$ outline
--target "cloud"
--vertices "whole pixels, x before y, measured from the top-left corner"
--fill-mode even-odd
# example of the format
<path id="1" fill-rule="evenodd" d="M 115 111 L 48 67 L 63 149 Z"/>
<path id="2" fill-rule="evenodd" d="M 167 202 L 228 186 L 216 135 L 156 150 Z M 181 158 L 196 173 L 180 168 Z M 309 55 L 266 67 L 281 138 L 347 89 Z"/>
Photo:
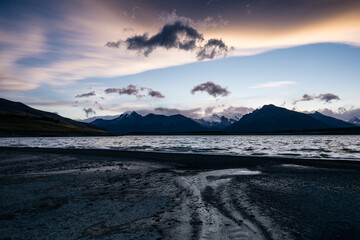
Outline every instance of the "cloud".
<path id="1" fill-rule="evenodd" d="M 125 88 L 109 88 L 105 90 L 106 95 L 107 94 L 118 93 L 120 95 L 138 95 L 139 91 L 135 85 L 130 84 Z"/>
<path id="2" fill-rule="evenodd" d="M 191 92 L 193 94 L 198 91 L 204 91 L 208 93 L 210 95 L 214 97 L 221 96 L 225 97 L 226 96 L 230 94 L 230 93 L 227 89 L 215 84 L 215 83 L 210 81 L 208 82 L 194 86 Z"/>
<path id="3" fill-rule="evenodd" d="M 172 23 L 168 23 L 163 26 L 159 33 L 156 34 L 151 37 L 146 33 L 142 35 L 137 35 L 130 37 L 123 41 L 119 40 L 115 42 L 108 42 L 104 45 L 111 48 L 118 48 L 125 43 L 127 50 L 136 50 L 145 56 L 149 56 L 150 53 L 154 51 L 158 46 L 166 49 L 170 49 L 174 48 L 186 51 L 190 51 L 198 49 L 197 56 L 198 60 L 211 59 L 220 56 L 226 56 L 229 50 L 229 49 L 222 40 L 216 39 L 209 39 L 206 44 L 202 46 L 200 43 L 204 40 L 203 35 L 190 25 L 190 20 L 186 18 L 180 18 L 176 15 L 171 18 L 180 19 Z M 212 18 L 208 18 L 208 22 L 212 22 Z"/>
<path id="4" fill-rule="evenodd" d="M 293 85 L 297 83 L 293 81 L 276 81 L 274 82 L 268 82 L 260 84 L 255 85 L 250 87 L 251 88 L 264 88 L 277 87 L 289 85 Z"/>
<path id="5" fill-rule="evenodd" d="M 74 97 L 79 98 L 94 96 L 96 95 L 95 92 L 96 91 L 92 91 L 92 92 L 81 94 L 79 94 Z"/>
<path id="6" fill-rule="evenodd" d="M 190 26 L 179 21 L 172 24 L 168 24 L 164 25 L 160 32 L 153 36 L 149 38 L 147 33 L 141 35 L 137 35 L 127 38 L 124 42 L 127 46 L 127 50 L 136 50 L 147 56 L 157 47 L 162 47 L 168 49 L 175 48 L 188 51 L 196 48 L 196 41 L 200 41 L 203 40 L 203 36 L 195 29 Z M 119 47 L 121 40 L 116 42 L 110 42 L 106 43 L 106 46 L 115 47 Z"/>
<path id="7" fill-rule="evenodd" d="M 221 56 L 226 57 L 227 54 L 229 50 L 228 48 L 222 40 L 214 39 L 209 39 L 206 44 L 202 47 L 200 49 L 197 54 L 198 61 L 199 60 L 209 59 L 213 59 L 216 57 Z"/>
<path id="8" fill-rule="evenodd" d="M 122 41 L 118 40 L 120 41 L 112 42 L 108 42 L 104 45 L 111 48 L 119 48 L 122 43 Z"/>
<path id="9" fill-rule="evenodd" d="M 150 96 L 156 98 L 165 98 L 165 97 L 160 91 L 156 91 L 150 88 L 147 88 L 143 87 L 142 86 L 141 91 L 147 90 L 148 92 L 148 96 Z"/>
<path id="10" fill-rule="evenodd" d="M 211 115 L 212 114 L 214 110 L 217 106 L 211 106 L 213 107 L 208 107 L 204 109 L 205 115 L 208 116 L 206 115 Z"/>
<path id="11" fill-rule="evenodd" d="M 302 102 L 311 101 L 317 99 L 319 99 L 321 101 L 326 101 L 324 102 L 329 103 L 334 100 L 340 100 L 340 97 L 334 94 L 330 93 L 326 93 L 324 94 L 314 95 L 304 94 L 301 99 L 295 100 L 293 103 L 294 105 L 298 103 L 298 102 Z"/>
<path id="12" fill-rule="evenodd" d="M 151 88 L 143 87 L 138 88 L 136 85 L 129 84 L 126 88 L 109 88 L 105 90 L 105 93 L 108 94 L 117 93 L 120 95 L 134 95 L 139 98 L 146 96 L 142 94 L 141 95 L 140 91 L 148 91 L 148 96 L 156 98 L 165 98 L 165 97 L 160 91 L 156 91 Z"/>
<path id="13" fill-rule="evenodd" d="M 92 116 L 90 115 L 94 115 L 97 113 L 91 108 L 83 108 L 84 113 L 85 111 L 86 117 Z"/>
<path id="14" fill-rule="evenodd" d="M 103 106 L 97 101 L 96 100 L 94 104 L 96 105 L 94 106 L 97 106 L 99 110 L 104 110 Z"/>
<path id="15" fill-rule="evenodd" d="M 333 100 L 340 100 L 339 96 L 335 95 L 336 94 L 327 93 L 325 94 L 320 94 L 320 95 L 315 98 L 317 98 L 323 101 L 327 102 L 331 102 Z"/>

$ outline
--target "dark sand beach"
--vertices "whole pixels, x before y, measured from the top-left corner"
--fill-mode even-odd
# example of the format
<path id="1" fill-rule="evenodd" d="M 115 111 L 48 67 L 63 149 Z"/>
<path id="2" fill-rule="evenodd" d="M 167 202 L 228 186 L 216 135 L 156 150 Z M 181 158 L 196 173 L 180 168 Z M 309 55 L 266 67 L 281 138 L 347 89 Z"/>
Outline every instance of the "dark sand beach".
<path id="1" fill-rule="evenodd" d="M 131 152 L 102 150 L 7 148 L 0 148 L 0 239 L 360 239 L 360 164 L 354 161 L 314 160 L 284 158 L 248 157 L 239 157 L 211 155 Z"/>

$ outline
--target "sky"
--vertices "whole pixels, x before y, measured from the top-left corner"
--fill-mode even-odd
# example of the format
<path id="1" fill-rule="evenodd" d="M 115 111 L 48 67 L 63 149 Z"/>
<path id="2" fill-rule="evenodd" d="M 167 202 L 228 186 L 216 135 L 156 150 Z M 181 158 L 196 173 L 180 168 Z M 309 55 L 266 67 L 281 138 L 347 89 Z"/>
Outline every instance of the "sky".
<path id="1" fill-rule="evenodd" d="M 116 1 L 112 0 L 65 0 L 61 1 L 47 0 L 0 0 L 0 97 L 21 102 L 35 108 L 56 113 L 69 118 L 80 119 L 97 116 L 116 115 L 129 111 L 136 111 L 142 114 L 153 113 L 169 115 L 179 113 L 196 119 L 216 113 L 228 116 L 238 113 L 245 114 L 266 104 L 272 104 L 303 112 L 319 111 L 328 115 L 347 120 L 355 116 L 360 118 L 360 2 L 356 0 L 147 0 Z"/>

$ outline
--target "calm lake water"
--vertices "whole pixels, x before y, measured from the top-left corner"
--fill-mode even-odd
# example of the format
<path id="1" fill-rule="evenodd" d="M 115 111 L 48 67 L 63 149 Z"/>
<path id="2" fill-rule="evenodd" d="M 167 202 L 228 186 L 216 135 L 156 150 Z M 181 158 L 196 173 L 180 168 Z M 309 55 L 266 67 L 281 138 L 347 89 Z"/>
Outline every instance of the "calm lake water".
<path id="1" fill-rule="evenodd" d="M 116 137 L 35 137 L 13 138 L 0 138 L 0 146 L 23 147 L 65 148 L 73 148 L 88 149 L 86 148 L 99 149 L 127 150 L 140 151 L 174 152 L 191 153 L 204 153 L 219 154 L 242 155 L 257 155 L 301 157 L 312 158 L 327 158 L 356 159 L 360 160 L 360 136 L 118 136 Z"/>

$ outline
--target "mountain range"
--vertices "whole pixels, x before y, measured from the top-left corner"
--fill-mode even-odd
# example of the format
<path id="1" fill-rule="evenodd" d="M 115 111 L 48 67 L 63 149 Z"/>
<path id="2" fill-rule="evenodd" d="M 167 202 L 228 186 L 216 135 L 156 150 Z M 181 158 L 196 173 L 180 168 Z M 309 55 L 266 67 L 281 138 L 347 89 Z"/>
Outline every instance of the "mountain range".
<path id="1" fill-rule="evenodd" d="M 54 113 L 38 110 L 19 102 L 15 102 L 0 98 L 0 136 L 72 136 L 95 135 L 110 135 L 110 133 L 105 130 L 88 123 L 79 122 L 74 120 L 62 117 Z"/>
<path id="2" fill-rule="evenodd" d="M 135 133 L 170 133 L 193 132 L 199 132 L 208 130 L 203 126 L 195 121 L 180 114 L 168 116 L 162 115 L 149 114 L 145 116 L 141 116 L 135 112 L 129 113 L 131 114 L 126 113 L 121 115 L 117 118 L 110 120 L 98 119 L 90 123 L 96 126 L 106 129 L 110 132 L 118 134 Z"/>
<path id="3" fill-rule="evenodd" d="M 251 113 L 244 116 L 237 122 L 224 129 L 225 131 L 236 132 L 251 132 L 255 133 L 262 132 L 278 132 L 293 131 L 316 130 L 320 130 L 336 128 L 343 128 L 356 127 L 355 125 L 344 121 L 329 117 L 317 112 L 312 114 L 306 114 L 271 105 L 266 105 L 259 109 L 256 110 Z"/>
<path id="4" fill-rule="evenodd" d="M 208 118 L 200 119 L 191 119 L 179 114 L 170 116 L 151 114 L 144 116 L 139 115 L 135 112 L 122 114 L 117 118 L 110 120 L 98 119 L 90 123 L 116 134 L 143 133 L 207 133 L 215 132 L 230 133 L 273 133 L 288 132 L 317 131 L 331 130 L 331 133 L 335 133 L 334 130 L 341 129 L 341 133 L 356 131 L 360 129 L 354 124 L 330 117 L 317 112 L 310 114 L 301 113 L 272 105 L 266 105 L 258 109 L 237 119 L 214 115 Z M 347 129 L 345 132 L 343 129 Z"/>
<path id="5" fill-rule="evenodd" d="M 142 116 L 135 112 L 125 113 L 117 117 L 110 116 L 106 116 L 107 119 L 96 119 L 90 123 L 82 122 L 62 117 L 54 113 L 38 110 L 19 102 L 15 102 L 0 98 L 0 136 L 71 136 L 94 135 L 129 134 L 360 134 L 360 120 L 355 117 L 348 122 L 324 115 L 318 112 L 307 114 L 294 111 L 272 105 L 266 105 L 261 108 L 243 116 L 239 114 L 229 117 L 215 115 L 200 119 L 192 119 L 179 114 L 170 116 L 151 114 Z"/>

